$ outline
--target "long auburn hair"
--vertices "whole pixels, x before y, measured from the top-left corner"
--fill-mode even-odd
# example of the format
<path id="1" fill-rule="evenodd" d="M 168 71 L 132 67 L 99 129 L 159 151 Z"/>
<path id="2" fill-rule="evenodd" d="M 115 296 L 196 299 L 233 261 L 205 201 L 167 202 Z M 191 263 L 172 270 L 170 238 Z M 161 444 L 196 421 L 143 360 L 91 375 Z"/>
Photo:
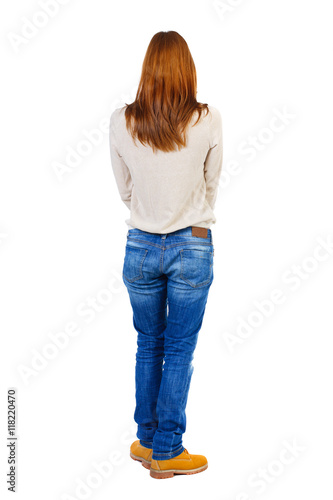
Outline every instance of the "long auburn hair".
<path id="1" fill-rule="evenodd" d="M 126 126 L 134 141 L 138 139 L 143 145 L 147 144 L 152 147 L 154 152 L 158 150 L 169 152 L 186 146 L 186 129 L 195 111 L 198 111 L 198 118 L 194 125 L 199 121 L 203 111 L 209 112 L 208 104 L 198 103 L 196 99 L 197 89 L 197 77 L 195 65 L 190 51 L 186 42 L 182 36 L 174 31 L 162 31 L 155 34 L 149 44 L 143 63 L 141 76 L 135 100 L 130 104 L 126 104 L 125 114 Z"/>

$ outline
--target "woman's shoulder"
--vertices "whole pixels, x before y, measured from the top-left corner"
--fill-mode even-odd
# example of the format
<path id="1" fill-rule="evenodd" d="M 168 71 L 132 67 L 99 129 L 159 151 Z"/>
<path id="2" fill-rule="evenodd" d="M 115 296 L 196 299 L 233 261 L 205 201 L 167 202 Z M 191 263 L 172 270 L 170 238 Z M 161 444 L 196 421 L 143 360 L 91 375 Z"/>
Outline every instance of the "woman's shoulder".
<path id="1" fill-rule="evenodd" d="M 218 119 L 221 118 L 221 114 L 218 108 L 212 105 L 208 105 L 209 113 L 207 114 L 210 114 L 212 118 Z"/>
<path id="2" fill-rule="evenodd" d="M 110 117 L 110 123 L 114 125 L 116 125 L 120 120 L 124 118 L 125 114 L 125 110 L 126 106 L 122 106 L 113 110 Z"/>
<path id="3" fill-rule="evenodd" d="M 208 104 L 209 112 L 207 116 L 209 116 L 209 123 L 212 128 L 213 126 L 213 129 L 220 128 L 222 127 L 222 119 L 221 114 L 218 108 L 214 106 Z"/>
<path id="4" fill-rule="evenodd" d="M 126 106 L 121 106 L 120 108 L 116 108 L 112 111 L 111 116 L 111 121 L 114 121 L 120 118 L 125 116 L 125 112 Z"/>
<path id="5" fill-rule="evenodd" d="M 203 125 L 201 126 L 208 127 L 209 129 L 214 128 L 220 124 L 221 122 L 221 116 L 220 112 L 217 107 L 210 105 L 208 105 L 206 109 L 205 109 L 201 112 L 201 116 L 199 122 Z M 197 109 L 194 115 L 194 118 L 198 117 L 198 111 Z M 197 121 L 194 119 L 194 123 L 195 122 Z"/>

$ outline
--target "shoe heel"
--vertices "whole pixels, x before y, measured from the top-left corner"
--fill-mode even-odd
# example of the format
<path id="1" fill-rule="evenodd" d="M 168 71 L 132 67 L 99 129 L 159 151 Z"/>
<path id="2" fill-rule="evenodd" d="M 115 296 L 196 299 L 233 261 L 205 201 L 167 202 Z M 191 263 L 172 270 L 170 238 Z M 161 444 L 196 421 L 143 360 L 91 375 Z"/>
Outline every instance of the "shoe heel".
<path id="1" fill-rule="evenodd" d="M 158 471 L 150 468 L 150 476 L 157 479 L 170 478 L 174 476 L 174 472 L 170 471 Z"/>
<path id="2" fill-rule="evenodd" d="M 142 459 L 137 458 L 131 453 L 130 452 L 130 457 L 134 460 L 140 462 L 141 462 L 142 466 L 149 470 L 150 468 L 150 463 L 147 462 Z"/>

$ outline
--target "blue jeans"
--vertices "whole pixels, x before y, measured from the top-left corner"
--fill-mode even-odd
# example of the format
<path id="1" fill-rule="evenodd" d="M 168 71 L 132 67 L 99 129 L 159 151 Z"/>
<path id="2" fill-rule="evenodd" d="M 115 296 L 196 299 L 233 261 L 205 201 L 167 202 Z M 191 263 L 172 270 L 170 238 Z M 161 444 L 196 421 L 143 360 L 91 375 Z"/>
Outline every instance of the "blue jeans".
<path id="1" fill-rule="evenodd" d="M 153 449 L 152 458 L 157 460 L 170 459 L 180 454 L 183 450 L 182 437 L 186 427 L 186 416 L 185 411 L 193 369 L 192 360 L 203 318 L 210 286 L 213 280 L 213 261 L 214 249 L 211 230 L 208 229 L 208 238 L 192 236 L 191 226 L 168 234 L 151 233 L 135 229 L 128 229 L 122 277 L 128 291 L 133 313 L 133 324 L 137 334 L 137 347 L 135 372 L 136 404 L 134 419 L 138 426 L 137 436 L 143 446 Z"/>

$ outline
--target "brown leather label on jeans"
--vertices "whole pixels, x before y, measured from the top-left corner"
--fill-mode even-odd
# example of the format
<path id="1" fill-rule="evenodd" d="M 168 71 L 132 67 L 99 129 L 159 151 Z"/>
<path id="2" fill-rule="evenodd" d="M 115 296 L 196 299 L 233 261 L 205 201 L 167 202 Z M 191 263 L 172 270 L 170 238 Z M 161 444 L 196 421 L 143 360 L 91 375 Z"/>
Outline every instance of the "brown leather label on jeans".
<path id="1" fill-rule="evenodd" d="M 208 236 L 208 230 L 207 228 L 199 227 L 192 226 L 192 236 L 200 237 L 203 238 L 207 238 Z"/>

